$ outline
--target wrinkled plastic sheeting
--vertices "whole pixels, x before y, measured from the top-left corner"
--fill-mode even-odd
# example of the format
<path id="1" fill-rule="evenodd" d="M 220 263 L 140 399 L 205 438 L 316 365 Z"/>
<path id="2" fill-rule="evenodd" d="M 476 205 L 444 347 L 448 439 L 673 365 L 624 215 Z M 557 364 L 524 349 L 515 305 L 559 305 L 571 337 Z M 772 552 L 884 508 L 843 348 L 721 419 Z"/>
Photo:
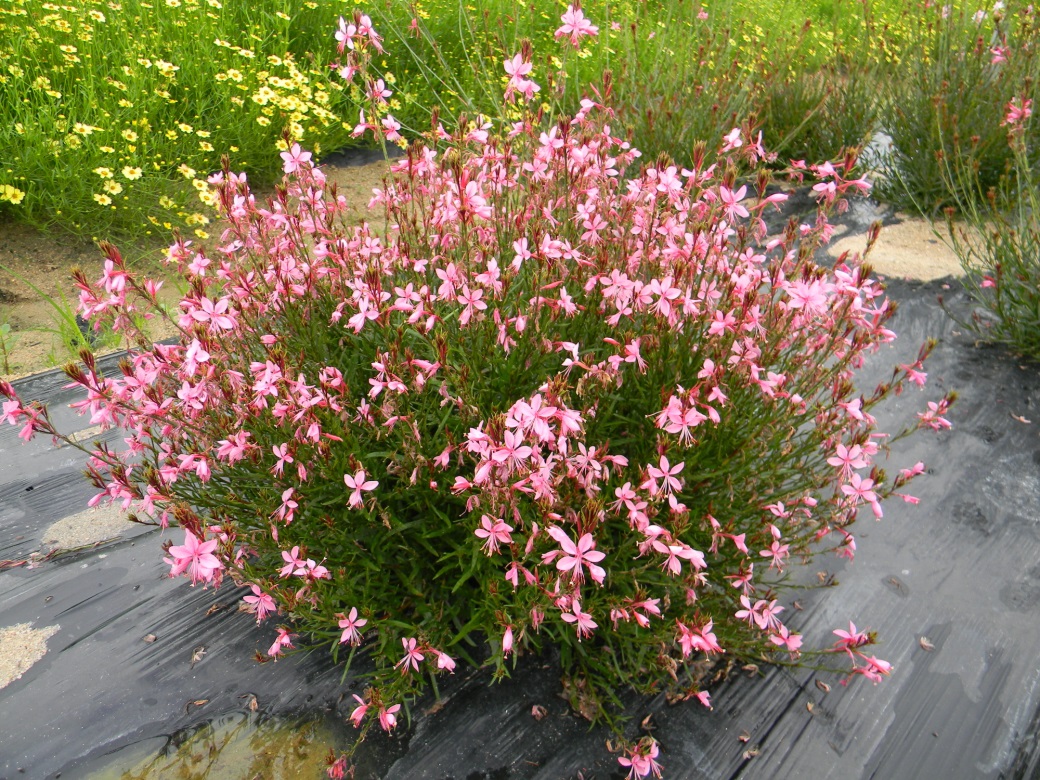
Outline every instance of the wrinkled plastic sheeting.
<path id="1" fill-rule="evenodd" d="M 920 506 L 889 500 L 880 523 L 867 514 L 856 525 L 858 552 L 854 563 L 821 556 L 808 569 L 836 574 L 842 586 L 803 592 L 784 614 L 790 626 L 805 633 L 807 647 L 825 647 L 849 620 L 880 633 L 879 656 L 895 664 L 892 676 L 876 687 L 859 678 L 847 686 L 808 670 L 767 669 L 761 676 L 738 672 L 712 689 L 714 712 L 694 701 L 674 706 L 629 695 L 632 737 L 649 714 L 669 778 L 1027 778 L 1040 771 L 1040 459 L 1040 373 L 999 349 L 976 346 L 937 305 L 939 293 L 963 316 L 969 309 L 956 283 L 892 284 L 889 295 L 901 305 L 892 326 L 900 338 L 871 358 L 858 384 L 867 393 L 899 363 L 912 362 L 925 338 L 938 337 L 925 392 L 910 387 L 879 414 L 882 431 L 896 431 L 945 390 L 956 389 L 961 397 L 951 411 L 952 431 L 923 433 L 896 444 L 888 472 L 924 460 L 929 471 L 910 486 Z M 0 777 L 70 775 L 105 753 L 244 708 L 251 694 L 265 713 L 322 714 L 341 725 L 360 684 L 331 663 L 326 647 L 260 665 L 251 659 L 274 639 L 273 624 L 258 628 L 238 607 L 241 591 L 194 588 L 166 577 L 159 531 L 135 526 L 125 537 L 102 547 L 0 572 L 0 624 L 60 625 L 45 657 L 0 694 Z M 622 777 L 621 769 L 604 745 L 610 734 L 573 716 L 560 696 L 560 668 L 551 654 L 522 658 L 508 681 L 490 686 L 487 672 L 462 669 L 441 685 L 441 702 L 428 698 L 413 705 L 411 723 L 392 736 L 373 734 L 358 751 L 358 778 L 509 778 Z M 72 448 L 52 449 L 44 441 L 22 446 L 14 427 L 0 429 L 0 559 L 14 559 L 38 551 L 41 530 L 58 518 L 77 512 L 95 491 L 79 477 L 84 458 Z M 74 397 L 61 378 L 43 376 L 18 383 L 25 396 L 50 401 L 64 431 L 89 425 L 61 406 Z M 534 704 L 547 708 L 545 718 L 532 717 Z"/>

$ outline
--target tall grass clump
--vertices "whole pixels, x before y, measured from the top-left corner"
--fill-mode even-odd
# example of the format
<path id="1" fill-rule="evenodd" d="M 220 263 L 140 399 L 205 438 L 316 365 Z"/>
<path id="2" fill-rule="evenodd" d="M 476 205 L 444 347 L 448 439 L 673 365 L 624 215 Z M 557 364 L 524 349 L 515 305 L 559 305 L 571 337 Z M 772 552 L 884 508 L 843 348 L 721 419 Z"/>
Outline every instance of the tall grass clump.
<path id="1" fill-rule="evenodd" d="M 245 178 L 227 168 L 209 177 L 227 225 L 213 254 L 178 240 L 168 251 L 189 289 L 170 318 L 179 343 L 153 345 L 137 330 L 137 316 L 157 309 L 155 285 L 134 276 L 111 245 L 101 279 L 79 278 L 81 312 L 124 333 L 135 346 L 114 377 L 101 376 L 91 355 L 67 369 L 95 423 L 128 431 L 126 451 L 97 447 L 88 464 L 100 500 L 117 500 L 146 522 L 179 526 L 177 540 L 165 544 L 171 574 L 214 586 L 232 580 L 260 623 L 279 616 L 268 656 L 276 658 L 306 639 L 348 663 L 361 656 L 368 685 L 354 694 L 349 718 L 357 727 L 394 729 L 406 703 L 465 660 L 507 676 L 518 654 L 552 648 L 563 663 L 568 696 L 577 711 L 624 734 L 619 708 L 622 689 L 711 701 L 698 670 L 718 659 L 789 663 L 805 659 L 877 682 L 892 670 L 869 650 L 876 636 L 851 625 L 813 651 L 780 603 L 789 570 L 817 554 L 855 554 L 854 522 L 861 510 L 881 519 L 883 502 L 922 472 L 922 463 L 889 476 L 880 463 L 890 443 L 917 427 L 943 428 L 948 399 L 930 403 L 915 425 L 893 438 L 879 430 L 872 412 L 907 383 L 923 384 L 922 353 L 876 388 L 856 389 L 853 374 L 867 356 L 895 336 L 886 326 L 893 312 L 870 269 L 853 256 L 828 269 L 812 260 L 829 227 L 826 212 L 869 185 L 852 175 L 853 158 L 797 170 L 810 178 L 821 209 L 816 219 L 769 236 L 761 215 L 787 198 L 770 190 L 759 139 L 734 128 L 682 169 L 663 159 L 640 166 L 640 152 L 614 133 L 609 109 L 587 96 L 575 116 L 544 118 L 529 51 L 507 53 L 504 100 L 518 118 L 514 122 L 462 121 L 450 131 L 439 124 L 398 162 L 374 202 L 385 209 L 386 232 L 342 223 L 346 205 L 298 143 L 282 153 L 285 181 L 268 203 L 257 202 Z M 360 13 L 338 26 L 342 73 L 370 96 L 363 129 L 381 142 L 395 141 L 401 128 L 370 65 L 383 51 L 370 19 Z M 5 383 L 1 422 L 22 426 L 22 436 L 57 435 L 43 408 L 22 402 Z M 619 763 L 638 778 L 659 770 L 654 740 L 624 744 Z M 564 52 L 600 31 L 572 5 L 556 30 Z M 737 170 L 754 171 L 754 190 L 736 182 Z M 329 775 L 344 776 L 347 758 L 339 758 Z"/>
<path id="2" fill-rule="evenodd" d="M 1035 98 L 1038 84 L 1040 26 L 1032 5 L 1006 10 L 1000 2 L 991 9 L 975 10 L 964 5 L 952 7 L 926 3 L 913 18 L 918 43 L 906 49 L 887 90 L 884 113 L 884 130 L 891 138 L 891 151 L 879 161 L 883 178 L 879 184 L 880 193 L 887 201 L 933 216 L 946 206 L 966 203 L 997 186 L 1014 161 L 1007 143 L 1003 107 L 1014 97 Z M 944 175 L 944 169 L 961 170 L 973 168 L 970 185 L 965 177 Z"/>
<path id="3" fill-rule="evenodd" d="M 1007 104 L 1004 122 L 1014 165 L 997 187 L 986 187 L 973 165 L 944 169 L 950 192 L 968 193 L 947 210 L 947 234 L 965 272 L 964 283 L 978 308 L 965 324 L 982 340 L 1004 345 L 1017 354 L 1040 362 L 1040 179 L 1029 144 L 1034 136 L 1031 99 L 1019 97 Z"/>

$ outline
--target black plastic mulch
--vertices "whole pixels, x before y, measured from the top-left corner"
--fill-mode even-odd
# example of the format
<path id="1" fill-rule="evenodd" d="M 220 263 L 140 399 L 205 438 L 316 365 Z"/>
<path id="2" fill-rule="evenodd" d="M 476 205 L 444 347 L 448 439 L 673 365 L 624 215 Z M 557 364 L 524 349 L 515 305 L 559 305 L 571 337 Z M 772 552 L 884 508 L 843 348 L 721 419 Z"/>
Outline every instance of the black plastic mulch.
<path id="1" fill-rule="evenodd" d="M 716 708 L 633 699 L 634 728 L 649 714 L 669 778 L 1040 778 L 1040 398 L 1040 372 L 998 349 L 976 346 L 936 304 L 941 293 L 962 313 L 967 305 L 956 282 L 921 284 L 894 282 L 889 295 L 901 305 L 893 326 L 901 338 L 864 368 L 860 387 L 867 391 L 897 363 L 911 360 L 925 337 L 938 337 L 926 391 L 909 390 L 885 410 L 881 429 L 894 430 L 948 388 L 961 395 L 951 414 L 954 430 L 919 435 L 898 445 L 890 470 L 925 460 L 929 472 L 912 485 L 920 506 L 890 500 L 880 523 L 867 515 L 856 526 L 859 550 L 855 563 L 819 558 L 810 566 L 838 574 L 841 587 L 806 592 L 784 617 L 805 634 L 807 646 L 825 646 L 849 620 L 878 631 L 884 643 L 877 654 L 895 664 L 893 676 L 876 687 L 861 679 L 844 688 L 834 676 L 821 677 L 829 692 L 817 686 L 815 672 L 771 669 L 759 680 L 740 672 L 711 690 Z M 20 679 L 0 691 L 0 778 L 79 777 L 99 756 L 130 744 L 173 733 L 228 711 L 244 711 L 246 694 L 254 694 L 264 713 L 326 713 L 342 722 L 353 686 L 321 651 L 260 665 L 251 656 L 272 642 L 274 627 L 256 628 L 249 615 L 237 612 L 238 591 L 205 590 L 167 579 L 158 532 L 134 527 L 126 538 L 102 547 L 0 572 L 0 624 L 60 625 L 46 656 Z M 603 745 L 609 734 L 571 715 L 560 697 L 559 669 L 550 657 L 523 659 L 510 680 L 489 688 L 487 674 L 460 670 L 442 689 L 443 700 L 432 714 L 433 698 L 418 703 L 412 724 L 390 737 L 375 734 L 358 752 L 359 778 L 618 778 L 624 773 Z M 52 521 L 79 511 L 93 491 L 79 476 L 83 460 L 74 449 L 21 444 L 12 426 L 0 428 L 0 560 L 23 559 L 42 548 L 39 535 Z M 88 427 L 85 420 L 60 407 L 71 398 L 60 376 L 46 375 L 18 382 L 24 396 L 51 401 L 66 430 Z M 549 711 L 540 721 L 531 716 L 536 703 Z M 193 665 L 190 659 L 200 645 L 207 650 Z"/>

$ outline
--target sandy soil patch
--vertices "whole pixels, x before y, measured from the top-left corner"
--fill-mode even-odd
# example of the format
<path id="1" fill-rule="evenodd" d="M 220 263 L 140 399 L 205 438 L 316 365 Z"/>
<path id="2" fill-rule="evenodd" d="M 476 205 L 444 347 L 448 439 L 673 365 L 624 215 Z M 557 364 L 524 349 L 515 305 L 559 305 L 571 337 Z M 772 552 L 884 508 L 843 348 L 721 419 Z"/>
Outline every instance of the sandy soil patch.
<path id="1" fill-rule="evenodd" d="M 128 529 L 130 524 L 125 513 L 117 506 L 101 506 L 85 510 L 60 520 L 49 526 L 43 533 L 41 541 L 55 550 L 71 550 L 90 546 L 122 536 Z"/>
<path id="2" fill-rule="evenodd" d="M 59 630 L 60 626 L 56 625 L 35 630 L 29 622 L 0 628 L 0 689 L 17 680 L 34 664 L 44 656 L 47 650 L 46 641 Z"/>
<path id="3" fill-rule="evenodd" d="M 884 226 L 869 257 L 869 261 L 877 273 L 885 276 L 929 281 L 950 276 L 962 276 L 963 272 L 957 256 L 934 232 L 926 220 L 906 217 L 897 223 Z M 846 251 L 863 253 L 866 245 L 866 235 L 861 231 L 856 231 L 848 235 L 837 238 L 827 247 L 827 254 L 835 259 Z"/>

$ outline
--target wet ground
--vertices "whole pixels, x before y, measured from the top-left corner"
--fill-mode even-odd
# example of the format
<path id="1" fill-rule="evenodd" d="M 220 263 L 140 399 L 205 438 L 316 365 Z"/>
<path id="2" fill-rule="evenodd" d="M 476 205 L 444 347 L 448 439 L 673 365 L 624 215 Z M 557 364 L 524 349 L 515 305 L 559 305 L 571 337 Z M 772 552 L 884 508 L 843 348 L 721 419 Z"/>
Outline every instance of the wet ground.
<path id="1" fill-rule="evenodd" d="M 931 335 L 941 340 L 928 366 L 930 392 L 907 391 L 880 418 L 884 430 L 896 429 L 946 388 L 961 395 L 951 414 L 954 430 L 917 436 L 897 446 L 892 469 L 924 459 L 930 470 L 913 487 L 921 505 L 888 502 L 881 523 L 864 517 L 857 529 L 859 552 L 854 563 L 819 558 L 810 569 L 835 573 L 842 585 L 798 596 L 803 609 L 789 620 L 812 645 L 829 644 L 830 630 L 852 620 L 881 634 L 880 656 L 895 664 L 893 676 L 876 687 L 860 679 L 844 688 L 838 679 L 804 670 L 767 670 L 759 680 L 741 672 L 711 688 L 715 709 L 630 697 L 635 730 L 645 717 L 660 745 L 668 778 L 945 778 L 1040 778 L 1040 371 L 998 349 L 976 346 L 937 305 L 939 294 L 961 314 L 968 310 L 955 281 L 925 283 L 893 282 L 889 293 L 901 306 L 893 326 L 901 338 L 862 370 L 861 387 L 868 390 Z M 260 752 L 278 743 L 299 760 L 294 777 L 322 776 L 312 754 L 349 743 L 352 731 L 342 723 L 355 682 L 331 664 L 325 650 L 258 665 L 252 654 L 271 645 L 274 627 L 257 628 L 233 589 L 205 590 L 166 578 L 158 531 L 129 525 L 118 538 L 95 547 L 48 557 L 47 528 L 81 511 L 93 491 L 79 476 L 83 458 L 73 448 L 52 449 L 44 442 L 22 445 L 13 426 L 0 428 L 0 561 L 36 563 L 0 569 L 0 626 L 57 627 L 41 659 L 0 691 L 0 778 L 278 777 L 284 758 Z M 411 723 L 392 736 L 375 735 L 359 750 L 357 778 L 503 779 L 618 778 L 623 774 L 604 744 L 609 734 L 573 716 L 558 695 L 559 667 L 550 656 L 523 659 L 510 680 L 490 688 L 486 674 L 460 670 L 440 694 L 413 707 Z M 19 381 L 24 397 L 49 400 L 65 431 L 89 426 L 66 408 L 65 378 L 51 374 Z M 196 773 L 233 742 L 236 757 L 208 775 Z M 181 761 L 180 773 L 159 774 L 158 754 Z M 300 717 L 320 723 L 286 730 L 279 725 Z M 533 718 L 533 705 L 546 707 L 547 717 Z"/>

